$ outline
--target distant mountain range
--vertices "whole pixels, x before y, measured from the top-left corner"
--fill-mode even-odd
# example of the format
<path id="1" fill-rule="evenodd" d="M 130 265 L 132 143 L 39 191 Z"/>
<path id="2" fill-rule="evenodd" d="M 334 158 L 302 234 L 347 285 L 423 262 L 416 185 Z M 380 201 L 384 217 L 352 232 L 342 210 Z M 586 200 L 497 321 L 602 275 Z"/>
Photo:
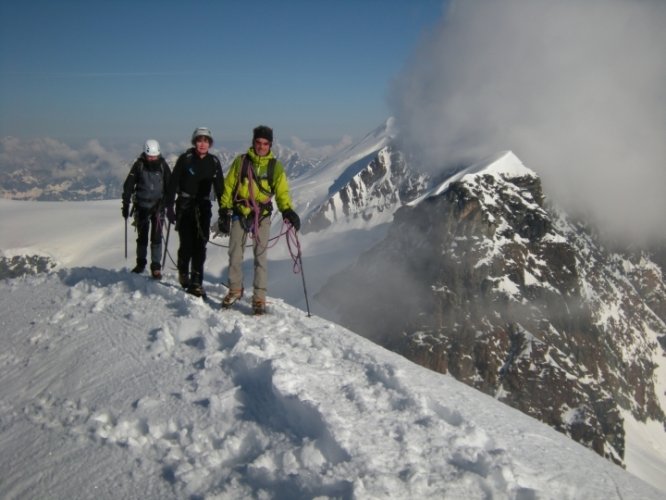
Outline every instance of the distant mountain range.
<path id="1" fill-rule="evenodd" d="M 122 193 L 122 185 L 136 157 L 123 159 L 107 157 L 103 153 L 83 155 L 67 160 L 74 155 L 69 151 L 61 156 L 49 157 L 46 153 L 27 156 L 28 160 L 22 164 L 18 156 L 10 162 L 0 163 L 0 197 L 7 199 L 43 201 L 71 201 L 119 199 Z M 283 146 L 277 145 L 275 149 L 284 165 L 289 177 L 297 177 L 314 168 L 321 160 L 317 159 L 305 159 L 295 151 Z M 215 154 L 219 157 L 225 169 L 238 153 L 216 149 Z M 169 154 L 164 156 L 172 169 L 175 165 L 178 154 Z M 52 145 L 53 149 L 57 149 L 57 145 Z"/>

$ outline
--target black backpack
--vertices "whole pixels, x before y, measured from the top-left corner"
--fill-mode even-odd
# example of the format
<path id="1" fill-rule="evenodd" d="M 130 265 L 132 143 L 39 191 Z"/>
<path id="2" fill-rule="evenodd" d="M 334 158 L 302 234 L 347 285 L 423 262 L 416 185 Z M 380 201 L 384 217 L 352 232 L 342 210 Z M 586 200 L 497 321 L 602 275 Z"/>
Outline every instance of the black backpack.
<path id="1" fill-rule="evenodd" d="M 147 169 L 142 158 L 140 159 L 136 175 L 136 181 L 133 201 L 135 205 L 142 206 L 149 208 L 153 206 L 164 198 L 165 190 L 164 182 L 165 176 L 165 169 L 166 163 L 163 158 L 160 160 L 159 171 L 155 170 Z"/>

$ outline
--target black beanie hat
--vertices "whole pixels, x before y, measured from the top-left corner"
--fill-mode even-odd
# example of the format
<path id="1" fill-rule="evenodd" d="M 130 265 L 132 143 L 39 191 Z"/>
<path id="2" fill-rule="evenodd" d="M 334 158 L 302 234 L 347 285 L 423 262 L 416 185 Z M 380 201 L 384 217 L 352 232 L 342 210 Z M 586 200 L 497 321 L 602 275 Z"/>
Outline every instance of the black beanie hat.
<path id="1" fill-rule="evenodd" d="M 253 129 L 253 141 L 259 138 L 265 139 L 272 143 L 273 141 L 273 130 L 269 127 L 264 125 L 260 125 Z"/>

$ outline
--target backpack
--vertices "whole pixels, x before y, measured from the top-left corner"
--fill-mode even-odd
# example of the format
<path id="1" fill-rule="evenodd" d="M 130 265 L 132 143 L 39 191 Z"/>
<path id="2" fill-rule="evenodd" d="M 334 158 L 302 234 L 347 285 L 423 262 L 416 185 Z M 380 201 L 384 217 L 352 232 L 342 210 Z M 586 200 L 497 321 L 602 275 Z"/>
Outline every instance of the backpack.
<path id="1" fill-rule="evenodd" d="M 159 166 L 159 170 L 150 170 L 146 169 L 143 159 L 140 159 L 136 174 L 136 178 L 135 189 L 133 199 L 133 204 L 147 208 L 152 208 L 164 198 L 165 190 L 164 182 L 165 176 L 165 168 L 166 162 L 162 157 Z"/>

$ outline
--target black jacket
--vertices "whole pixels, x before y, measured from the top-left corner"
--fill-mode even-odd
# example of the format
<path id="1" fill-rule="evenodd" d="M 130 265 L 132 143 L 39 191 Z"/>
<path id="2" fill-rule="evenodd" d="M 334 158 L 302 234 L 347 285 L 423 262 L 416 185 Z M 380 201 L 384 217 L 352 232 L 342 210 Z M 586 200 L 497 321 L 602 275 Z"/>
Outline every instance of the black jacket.
<path id="1" fill-rule="evenodd" d="M 167 188 L 166 201 L 167 205 L 172 205 L 178 195 L 179 199 L 186 199 L 196 202 L 210 199 L 211 190 L 213 190 L 218 204 L 223 190 L 224 180 L 221 164 L 217 157 L 209 153 L 201 158 L 192 147 L 179 157 L 172 173 L 170 182 Z"/>

